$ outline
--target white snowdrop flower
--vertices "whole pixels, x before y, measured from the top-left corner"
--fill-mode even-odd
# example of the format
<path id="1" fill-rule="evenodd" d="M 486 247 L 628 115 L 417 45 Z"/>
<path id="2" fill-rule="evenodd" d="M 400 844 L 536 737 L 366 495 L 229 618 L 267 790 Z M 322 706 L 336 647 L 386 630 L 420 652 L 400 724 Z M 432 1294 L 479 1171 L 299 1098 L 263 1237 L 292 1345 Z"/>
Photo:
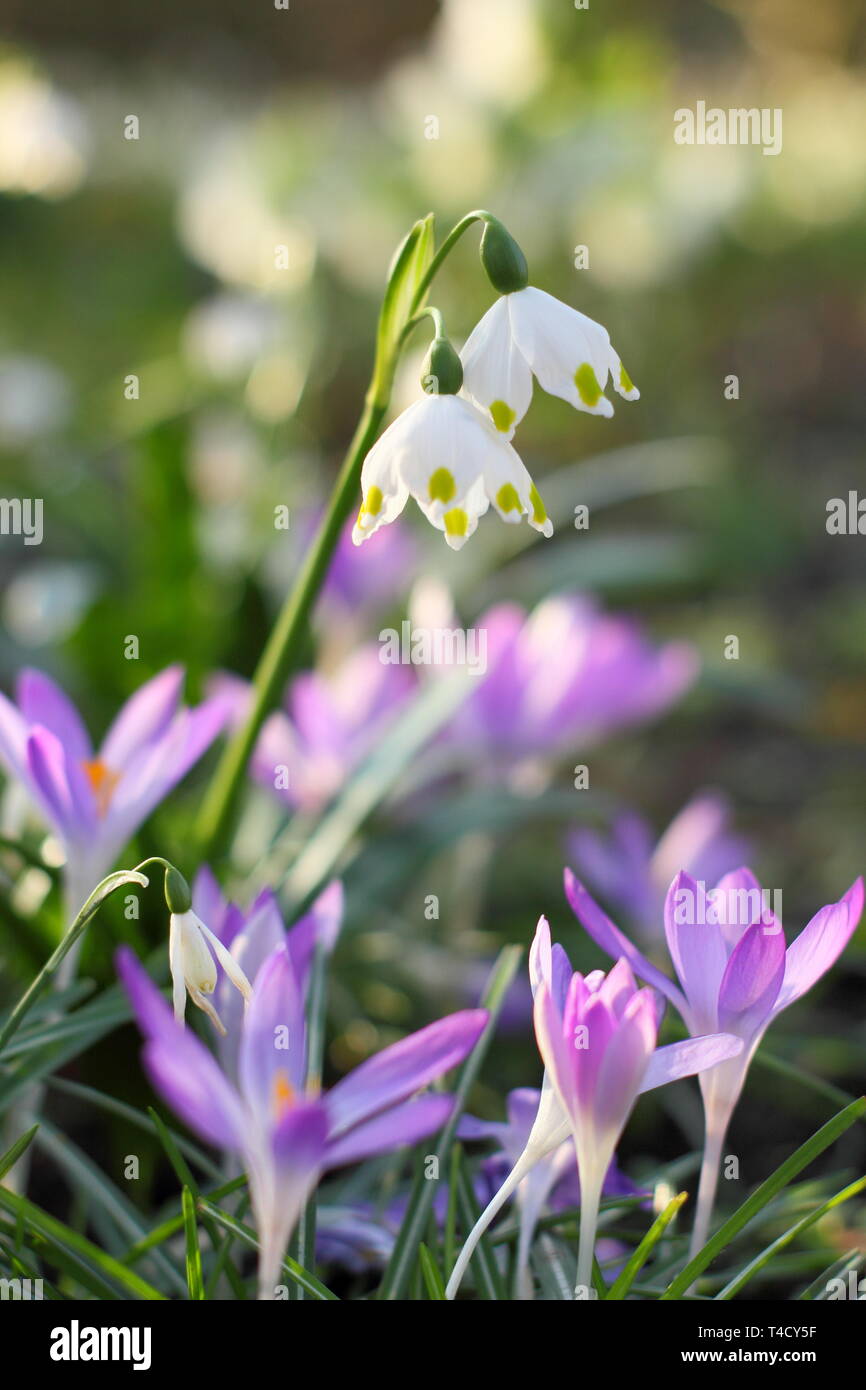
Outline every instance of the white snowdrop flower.
<path id="1" fill-rule="evenodd" d="M 478 520 L 491 504 L 504 520 L 517 523 L 525 514 L 531 526 L 548 537 L 553 531 L 540 495 L 514 447 L 491 427 L 469 401 L 457 395 L 462 377 L 459 358 L 447 341 L 437 337 L 430 352 L 426 381 L 432 381 L 435 392 L 414 403 L 393 422 L 368 453 L 361 470 L 362 503 L 352 535 L 356 546 L 400 514 L 411 494 L 433 526 L 442 531 L 449 547 L 459 550 L 476 530 Z"/>
<path id="2" fill-rule="evenodd" d="M 482 264 L 492 284 L 502 295 L 474 328 L 461 353 L 464 375 L 463 392 L 507 440 L 526 412 L 531 399 L 533 374 L 546 392 L 561 397 L 579 409 L 601 416 L 611 416 L 614 409 L 604 392 L 610 377 L 617 392 L 630 401 L 640 396 L 612 346 L 606 328 L 543 291 L 529 286 L 527 263 L 519 246 L 499 221 L 486 213 L 480 249 Z"/>
<path id="3" fill-rule="evenodd" d="M 169 953 L 175 1018 L 179 1023 L 184 1024 L 186 997 L 187 993 L 194 1004 L 206 1013 L 220 1033 L 224 1035 L 226 1031 L 209 997 L 213 993 L 217 983 L 217 959 L 232 983 L 248 1002 L 251 995 L 251 987 L 246 975 L 223 944 L 191 909 L 170 915 Z"/>
<path id="4" fill-rule="evenodd" d="M 533 374 L 546 392 L 561 397 L 580 410 L 610 418 L 614 408 L 604 392 L 610 377 L 615 390 L 627 401 L 640 397 L 602 325 L 539 289 L 529 286 L 501 296 L 476 326 L 463 348 L 464 392 L 508 439 L 528 408 L 531 399 Z"/>

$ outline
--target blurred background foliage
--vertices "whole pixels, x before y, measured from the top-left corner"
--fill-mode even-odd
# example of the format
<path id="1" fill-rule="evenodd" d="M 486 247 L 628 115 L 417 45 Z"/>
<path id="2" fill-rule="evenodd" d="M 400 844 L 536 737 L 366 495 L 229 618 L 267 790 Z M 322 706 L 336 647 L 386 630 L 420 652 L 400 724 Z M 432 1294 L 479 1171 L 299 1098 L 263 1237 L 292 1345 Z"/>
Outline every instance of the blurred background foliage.
<path id="1" fill-rule="evenodd" d="M 784 889 L 786 924 L 794 930 L 865 867 L 866 683 L 863 537 L 826 534 L 826 501 L 863 485 L 866 168 L 866 24 L 862 7 L 847 0 L 665 0 L 577 9 L 565 0 L 396 0 L 371 6 L 291 0 L 290 10 L 251 9 L 237 0 L 124 7 L 88 0 L 70 10 L 4 2 L 0 77 L 0 451 L 4 495 L 44 497 L 46 538 L 39 549 L 0 539 L 3 688 L 22 664 L 40 665 L 61 679 L 99 733 L 123 696 L 171 660 L 185 661 L 194 695 L 217 667 L 249 675 L 355 424 L 369 372 L 377 306 L 391 252 L 413 220 L 433 209 L 441 233 L 470 206 L 495 210 L 525 247 L 534 282 L 606 323 L 643 397 L 603 423 L 537 393 L 518 443 L 559 524 L 549 545 L 486 521 L 458 558 L 407 508 L 414 558 L 376 606 L 339 623 L 327 608 L 310 643 L 321 664 L 405 614 L 409 586 L 424 572 L 447 577 L 467 622 L 492 600 L 583 588 L 640 615 L 656 636 L 688 637 L 702 652 L 703 679 L 684 704 L 656 724 L 591 752 L 591 793 L 573 792 L 571 766 L 562 767 L 549 795 L 493 837 L 462 802 L 444 808 L 450 834 L 437 840 L 443 808 L 423 799 L 402 822 L 382 812 L 347 869 L 349 927 L 334 973 L 332 1065 L 338 1070 L 464 995 L 503 940 L 527 941 L 542 910 L 581 966 L 600 962 L 569 919 L 559 884 L 566 829 L 612 805 L 635 805 L 660 831 L 695 790 L 712 785 L 728 795 L 762 881 Z M 865 954 L 863 928 L 840 969 L 775 1029 L 770 1047 L 844 1086 L 863 1088 Z M 756 1068 L 735 1127 L 756 1180 L 825 1105 Z M 783 152 L 674 144 L 673 112 L 702 98 L 708 105 L 783 108 Z M 673 1156 L 697 1136 L 697 1101 L 682 1088 L 639 1109 L 625 1151 Z M 462 340 L 491 300 L 470 233 L 450 259 L 434 290 L 453 336 Z M 158 814 L 141 843 L 186 855 L 200 772 Z M 496 1113 L 505 1085 L 538 1081 L 533 1049 L 521 1034 L 499 1052 L 478 1105 Z M 124 1063 L 113 1042 L 75 1065 L 110 1091 Z M 414 342 L 396 389 L 395 407 L 413 398 L 423 346 Z M 91 942 L 89 967 L 110 979 L 109 945 Z M 591 502 L 591 530 L 577 533 L 569 520 L 580 501 Z M 155 945 L 164 930 L 158 910 L 139 930 Z M 125 635 L 140 637 L 140 661 L 123 660 Z M 291 531 L 274 530 L 274 507 L 291 508 Z M 423 917 L 429 893 L 442 898 L 438 924 Z M 726 635 L 739 636 L 740 660 L 724 660 Z M 740 399 L 725 400 L 724 379 L 737 374 Z M 140 399 L 124 398 L 129 373 L 140 377 Z M 138 117 L 140 139 L 123 138 L 128 116 Z M 288 248 L 287 269 L 274 268 L 274 246 Z M 27 953 L 3 942 L 7 967 Z M 575 269 L 575 248 L 585 245 L 590 266 Z"/>

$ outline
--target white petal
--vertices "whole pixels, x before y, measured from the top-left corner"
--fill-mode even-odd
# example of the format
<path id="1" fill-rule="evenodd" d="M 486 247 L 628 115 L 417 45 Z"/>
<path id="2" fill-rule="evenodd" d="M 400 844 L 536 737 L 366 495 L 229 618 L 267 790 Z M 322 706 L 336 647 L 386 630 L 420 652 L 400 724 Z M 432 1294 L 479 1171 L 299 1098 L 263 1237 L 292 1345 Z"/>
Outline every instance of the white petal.
<path id="1" fill-rule="evenodd" d="M 580 410 L 607 417 L 613 414 L 613 406 L 603 394 L 611 364 L 611 350 L 608 332 L 601 325 L 542 291 L 531 287 L 507 296 L 513 338 L 544 390 L 564 399 Z"/>
<path id="2" fill-rule="evenodd" d="M 484 315 L 470 335 L 461 353 L 464 372 L 463 392 L 506 439 L 511 439 L 516 425 L 523 418 L 531 402 L 532 380 L 529 365 L 513 339 L 507 297 L 502 295 Z"/>
<path id="3" fill-rule="evenodd" d="M 185 1019 L 186 991 L 186 984 L 183 967 L 183 958 L 181 936 L 181 929 L 174 914 L 170 918 L 169 956 L 174 1014 L 176 1021 L 183 1026 Z"/>
<path id="4" fill-rule="evenodd" d="M 448 510 L 459 506 L 481 475 L 491 435 L 481 416 L 467 400 L 453 395 L 433 395 L 418 404 L 413 430 L 403 439 L 398 464 L 399 476 L 434 526 Z"/>
<path id="5" fill-rule="evenodd" d="M 221 1036 L 226 1036 L 226 1030 L 211 1000 L 197 989 L 190 985 L 189 994 L 192 1002 L 208 1016 Z"/>
<path id="6" fill-rule="evenodd" d="M 184 978 L 190 991 L 197 990 L 210 995 L 216 987 L 217 979 L 216 965 L 201 930 L 201 924 L 198 918 L 191 910 L 176 917 L 180 935 Z"/>
<path id="7" fill-rule="evenodd" d="M 200 929 L 211 946 L 220 964 L 231 982 L 239 991 L 248 1002 L 252 993 L 252 987 L 246 975 L 237 961 L 216 936 L 204 923 L 199 921 Z"/>
<path id="8" fill-rule="evenodd" d="M 414 415 L 421 402 L 417 402 L 394 421 L 375 443 L 365 458 L 361 472 L 362 503 L 352 534 L 354 544 L 359 545 L 383 525 L 390 523 L 402 512 L 409 495 L 399 476 L 398 463 L 404 438 L 413 430 Z"/>
<path id="9" fill-rule="evenodd" d="M 503 439 L 493 438 L 488 452 L 484 474 L 487 495 L 503 520 L 513 523 L 519 522 L 523 515 L 527 515 L 531 526 L 548 537 L 553 533 L 553 526 L 547 515 L 540 495 L 528 471 L 514 448 Z"/>
<path id="10" fill-rule="evenodd" d="M 478 519 L 488 511 L 489 501 L 485 490 L 483 478 L 478 478 L 457 506 L 444 511 L 438 518 L 429 517 L 436 527 L 443 532 L 447 544 L 454 550 L 460 550 L 477 529 Z"/>
<path id="11" fill-rule="evenodd" d="M 616 390 L 625 400 L 632 401 L 640 399 L 640 391 L 635 386 L 626 372 L 618 355 L 611 345 L 609 352 L 609 364 L 612 384 Z"/>

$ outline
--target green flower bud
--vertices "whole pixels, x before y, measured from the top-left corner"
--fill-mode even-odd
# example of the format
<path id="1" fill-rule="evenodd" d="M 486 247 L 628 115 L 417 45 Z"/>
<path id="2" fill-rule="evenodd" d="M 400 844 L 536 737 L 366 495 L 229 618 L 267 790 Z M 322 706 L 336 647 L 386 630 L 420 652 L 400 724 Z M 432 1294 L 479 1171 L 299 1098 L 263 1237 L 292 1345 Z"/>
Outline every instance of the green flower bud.
<path id="1" fill-rule="evenodd" d="M 423 366 L 421 381 L 424 390 L 429 394 L 456 394 L 460 391 L 463 381 L 463 370 L 460 357 L 447 338 L 437 336 L 432 342 Z"/>
<path id="2" fill-rule="evenodd" d="M 493 287 L 501 294 L 509 294 L 527 287 L 529 276 L 526 259 L 520 247 L 501 222 L 495 218 L 486 219 L 480 245 L 480 254 L 483 267 Z"/>
<path id="3" fill-rule="evenodd" d="M 164 887 L 165 899 L 171 914 L 179 915 L 190 911 L 192 906 L 191 892 L 186 880 L 174 866 L 168 866 L 165 872 Z"/>

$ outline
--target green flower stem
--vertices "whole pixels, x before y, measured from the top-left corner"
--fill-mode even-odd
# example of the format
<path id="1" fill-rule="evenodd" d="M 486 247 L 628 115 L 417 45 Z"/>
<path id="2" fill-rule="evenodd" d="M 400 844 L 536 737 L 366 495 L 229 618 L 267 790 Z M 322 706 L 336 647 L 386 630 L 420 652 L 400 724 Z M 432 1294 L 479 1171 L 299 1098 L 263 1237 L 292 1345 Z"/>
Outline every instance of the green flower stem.
<path id="1" fill-rule="evenodd" d="M 119 871 L 108 876 L 98 884 L 79 911 L 55 950 L 13 1008 L 0 1032 L 0 1052 L 18 1028 L 26 1015 L 49 985 L 53 977 L 69 952 L 73 950 L 91 920 L 104 902 L 117 888 L 133 883 L 146 887 L 149 881 L 140 870 L 150 863 L 159 862 L 165 865 L 166 861 L 148 859 L 132 870 Z"/>
<path id="2" fill-rule="evenodd" d="M 493 215 L 485 210 L 474 210 L 463 217 L 447 235 L 439 249 L 433 257 L 428 268 L 420 280 L 413 299 L 411 311 L 413 315 L 422 303 L 425 295 L 446 258 L 467 229 L 478 221 L 489 221 Z"/>
<path id="3" fill-rule="evenodd" d="M 325 516 L 295 584 L 287 598 L 268 639 L 253 679 L 253 705 L 244 724 L 229 741 L 203 801 L 196 833 L 202 857 L 222 854 L 231 827 L 235 800 L 260 729 L 268 713 L 279 703 L 284 684 L 291 670 L 311 612 L 327 572 L 343 526 L 351 510 L 357 488 L 360 465 L 377 437 L 389 404 L 370 394 L 348 451 Z"/>

